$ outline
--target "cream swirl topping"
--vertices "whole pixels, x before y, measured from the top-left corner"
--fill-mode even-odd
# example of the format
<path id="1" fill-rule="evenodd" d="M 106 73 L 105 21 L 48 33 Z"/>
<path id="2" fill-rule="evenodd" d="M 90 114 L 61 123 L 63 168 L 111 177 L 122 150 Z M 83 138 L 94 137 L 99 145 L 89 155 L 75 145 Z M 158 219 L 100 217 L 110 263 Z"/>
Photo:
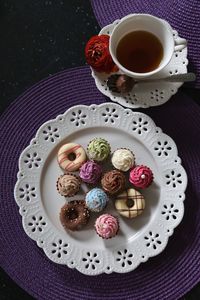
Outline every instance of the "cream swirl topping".
<path id="1" fill-rule="evenodd" d="M 129 169 L 133 167 L 135 163 L 135 159 L 134 156 L 130 150 L 126 149 L 118 149 L 113 153 L 112 160 L 111 160 L 113 165 L 115 168 L 124 172 L 128 171 Z"/>

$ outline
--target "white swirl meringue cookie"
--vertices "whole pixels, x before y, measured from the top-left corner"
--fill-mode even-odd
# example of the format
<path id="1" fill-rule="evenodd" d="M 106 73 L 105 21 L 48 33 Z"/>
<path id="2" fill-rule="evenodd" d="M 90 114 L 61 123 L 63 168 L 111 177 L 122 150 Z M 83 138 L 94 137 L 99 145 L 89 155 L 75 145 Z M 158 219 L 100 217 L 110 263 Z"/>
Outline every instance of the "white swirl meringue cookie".
<path id="1" fill-rule="evenodd" d="M 114 167 L 119 170 L 125 172 L 127 171 L 134 166 L 135 162 L 135 157 L 133 153 L 130 150 L 123 148 L 119 149 L 118 149 L 113 153 L 112 158 L 111 160 Z"/>

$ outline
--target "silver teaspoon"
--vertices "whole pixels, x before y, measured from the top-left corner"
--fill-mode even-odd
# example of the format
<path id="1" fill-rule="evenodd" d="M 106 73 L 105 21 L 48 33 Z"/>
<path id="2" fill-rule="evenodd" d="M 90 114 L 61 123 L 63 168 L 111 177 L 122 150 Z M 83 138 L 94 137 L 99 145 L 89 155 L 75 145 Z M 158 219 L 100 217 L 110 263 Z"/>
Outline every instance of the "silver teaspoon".
<path id="1" fill-rule="evenodd" d="M 134 85 L 139 84 L 147 83 L 164 81 L 173 82 L 186 82 L 195 81 L 196 77 L 197 76 L 193 73 L 183 73 L 185 74 L 180 74 L 169 76 L 170 77 L 156 79 L 156 78 L 152 79 L 140 80 L 141 81 L 135 80 L 135 79 L 124 74 L 115 74 L 110 76 L 107 80 L 107 85 L 109 89 L 113 92 L 120 93 L 127 93 L 131 91 Z"/>
<path id="2" fill-rule="evenodd" d="M 164 78 L 156 79 L 142 80 L 139 82 L 149 82 L 160 81 L 177 82 L 188 82 L 195 81 L 196 79 L 196 75 L 194 73 L 190 72 L 191 73 L 178 74 L 174 75 Z M 140 81 L 136 81 L 135 80 L 133 81 L 138 82 Z"/>

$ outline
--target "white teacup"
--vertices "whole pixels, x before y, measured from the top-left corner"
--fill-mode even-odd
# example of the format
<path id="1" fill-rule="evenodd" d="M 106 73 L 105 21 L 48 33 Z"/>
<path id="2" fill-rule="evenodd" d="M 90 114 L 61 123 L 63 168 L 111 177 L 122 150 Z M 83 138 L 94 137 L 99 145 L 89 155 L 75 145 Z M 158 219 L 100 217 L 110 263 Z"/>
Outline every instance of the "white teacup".
<path id="1" fill-rule="evenodd" d="M 111 55 L 113 60 L 118 67 L 120 71 L 129 76 L 140 79 L 146 78 L 159 72 L 164 68 L 165 68 L 172 58 L 174 51 L 178 51 L 184 49 L 187 44 L 187 40 L 180 38 L 174 40 L 172 28 L 167 22 L 163 20 L 148 14 L 133 14 L 125 17 L 121 19 L 118 25 L 117 24 L 110 36 L 109 49 Z M 134 31 L 146 31 L 151 33 L 157 37 L 160 41 L 162 45 L 163 49 L 163 57 L 158 67 L 150 72 L 145 73 L 141 73 L 133 72 L 124 67 L 118 60 L 116 55 L 116 51 L 118 44 L 123 37 L 129 33 Z"/>

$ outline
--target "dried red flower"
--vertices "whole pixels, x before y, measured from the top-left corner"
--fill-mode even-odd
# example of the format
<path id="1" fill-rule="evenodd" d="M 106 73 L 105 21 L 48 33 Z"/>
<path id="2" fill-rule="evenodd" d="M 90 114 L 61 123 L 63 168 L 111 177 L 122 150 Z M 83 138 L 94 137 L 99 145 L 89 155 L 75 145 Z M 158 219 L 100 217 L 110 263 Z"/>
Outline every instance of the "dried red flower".
<path id="1" fill-rule="evenodd" d="M 114 62 L 113 61 L 111 56 L 109 52 L 109 38 L 111 38 L 107 35 L 96 35 L 92 37 L 91 37 L 89 41 L 87 43 L 85 49 L 85 55 L 87 63 L 95 70 L 98 72 L 103 72 L 107 73 L 116 72 L 118 69 Z"/>

